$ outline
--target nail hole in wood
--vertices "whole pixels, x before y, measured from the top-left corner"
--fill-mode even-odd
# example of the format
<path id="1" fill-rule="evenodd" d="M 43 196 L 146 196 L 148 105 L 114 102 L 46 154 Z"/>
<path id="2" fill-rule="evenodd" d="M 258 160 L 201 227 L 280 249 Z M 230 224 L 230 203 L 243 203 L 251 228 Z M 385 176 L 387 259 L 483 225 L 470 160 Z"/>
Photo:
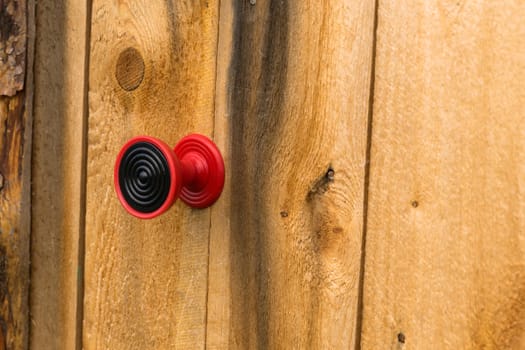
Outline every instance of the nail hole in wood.
<path id="1" fill-rule="evenodd" d="M 335 173 L 335 172 L 330 166 L 326 172 L 327 173 L 321 174 L 321 175 L 319 179 L 311 186 L 307 196 L 307 200 L 309 201 L 313 199 L 315 195 L 321 195 L 325 193 L 328 189 L 329 184 L 334 181 Z"/>
<path id="2" fill-rule="evenodd" d="M 397 338 L 399 343 L 400 343 L 404 344 L 406 340 L 405 335 L 402 333 L 398 333 Z"/>
<path id="3" fill-rule="evenodd" d="M 116 66 L 116 77 L 121 88 L 127 91 L 134 91 L 141 83 L 143 81 L 145 69 L 144 61 L 139 51 L 132 47 L 126 49 L 119 55 Z"/>
<path id="4" fill-rule="evenodd" d="M 334 180 L 335 172 L 332 168 L 329 168 L 326 174 L 326 178 L 328 181 L 332 181 Z"/>

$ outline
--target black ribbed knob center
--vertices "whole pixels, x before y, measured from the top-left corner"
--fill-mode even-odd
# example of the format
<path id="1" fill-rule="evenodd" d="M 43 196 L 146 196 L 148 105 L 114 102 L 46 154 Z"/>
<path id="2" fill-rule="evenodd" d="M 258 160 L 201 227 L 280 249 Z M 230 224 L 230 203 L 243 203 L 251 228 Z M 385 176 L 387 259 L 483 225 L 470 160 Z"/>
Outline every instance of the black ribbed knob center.
<path id="1" fill-rule="evenodd" d="M 166 158 L 159 148 L 153 144 L 148 142 L 137 142 L 127 149 L 122 158 L 119 168 L 119 184 L 122 194 L 126 201 L 133 209 L 145 213 L 153 212 L 160 208 L 164 203 L 169 193 L 171 182 L 169 167 Z"/>
<path id="2" fill-rule="evenodd" d="M 148 175 L 146 171 L 142 171 L 138 174 L 138 178 L 141 183 L 145 183 L 147 180 L 148 179 Z"/>

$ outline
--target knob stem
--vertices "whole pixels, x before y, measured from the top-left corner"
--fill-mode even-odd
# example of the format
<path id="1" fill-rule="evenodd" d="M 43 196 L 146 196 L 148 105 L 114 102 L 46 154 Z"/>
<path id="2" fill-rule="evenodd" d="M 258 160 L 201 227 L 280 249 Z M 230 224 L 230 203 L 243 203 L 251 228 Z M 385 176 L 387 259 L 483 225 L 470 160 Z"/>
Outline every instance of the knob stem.
<path id="1" fill-rule="evenodd" d="M 209 173 L 207 164 L 205 159 L 196 152 L 193 152 L 188 154 L 182 159 L 180 161 L 182 167 L 183 181 L 183 187 L 187 187 L 195 191 L 197 191 L 205 187 L 208 180 Z"/>
<path id="2" fill-rule="evenodd" d="M 192 184 L 194 182 L 197 175 L 196 166 L 192 160 L 187 158 L 179 160 L 181 164 L 182 170 L 182 180 L 183 186 L 188 186 Z"/>

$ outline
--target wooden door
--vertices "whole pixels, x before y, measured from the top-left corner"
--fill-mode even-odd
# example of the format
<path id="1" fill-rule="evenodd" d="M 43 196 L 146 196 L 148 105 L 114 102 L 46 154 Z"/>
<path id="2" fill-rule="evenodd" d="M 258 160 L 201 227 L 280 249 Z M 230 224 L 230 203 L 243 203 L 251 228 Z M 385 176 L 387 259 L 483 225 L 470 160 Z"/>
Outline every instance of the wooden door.
<path id="1" fill-rule="evenodd" d="M 352 348 L 375 349 L 522 349 L 525 345 L 525 165 L 525 6 L 519 1 L 425 1 L 145 0 L 27 1 L 28 39 L 25 87 L 8 80 L 13 92 L 0 91 L 0 114 L 0 154 L 7 160 L 0 164 L 0 256 L 7 257 L 0 267 L 0 343 L 7 348 L 58 349 L 345 349 Z M 225 159 L 226 179 L 223 195 L 210 209 L 192 209 L 179 202 L 160 217 L 145 221 L 130 216 L 120 205 L 113 189 L 113 166 L 120 147 L 131 137 L 143 134 L 158 137 L 172 145 L 185 135 L 197 131 L 215 140 Z M 13 236 L 2 234 L 13 227 Z"/>

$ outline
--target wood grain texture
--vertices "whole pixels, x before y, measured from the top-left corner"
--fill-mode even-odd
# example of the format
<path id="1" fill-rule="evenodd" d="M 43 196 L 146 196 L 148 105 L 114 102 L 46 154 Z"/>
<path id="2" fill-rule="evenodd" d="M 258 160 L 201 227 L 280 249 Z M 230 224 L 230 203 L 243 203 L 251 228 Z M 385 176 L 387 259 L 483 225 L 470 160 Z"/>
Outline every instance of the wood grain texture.
<path id="1" fill-rule="evenodd" d="M 6 2 L 0 8 L 0 42 L 4 45 L 0 50 L 0 349 L 27 349 L 29 325 L 28 301 L 29 283 L 30 210 L 31 136 L 31 125 L 33 89 L 31 69 L 25 70 L 26 61 L 30 68 L 33 61 L 34 19 L 34 2 Z M 17 72 L 11 75 L 13 67 Z"/>
<path id="2" fill-rule="evenodd" d="M 377 47 L 365 272 L 362 349 L 404 348 L 409 349 L 524 349 L 525 345 L 525 90 L 525 4 L 520 1 L 379 1 Z"/>
<path id="3" fill-rule="evenodd" d="M 0 3 L 0 95 L 9 96 L 14 96 L 19 91 L 23 89 L 24 83 L 26 66 L 27 32 L 27 0 L 2 0 Z"/>
<path id="4" fill-rule="evenodd" d="M 2 176 L 0 194 L 0 331 L 3 342 L 0 349 L 23 349 L 27 347 L 28 327 L 29 254 L 29 218 L 22 204 L 22 200 L 27 206 L 29 190 L 28 174 L 30 170 L 28 164 L 24 165 L 24 156 L 28 156 L 25 130 L 28 124 L 28 114 L 26 103 L 26 95 L 23 90 L 12 97 L 0 96 L 0 178 Z"/>
<path id="5" fill-rule="evenodd" d="M 173 145 L 187 133 L 198 132 L 212 136 L 213 125 L 218 6 L 217 1 L 110 1 L 94 0 L 93 7 L 90 66 L 87 181 L 85 286 L 83 346 L 87 349 L 196 349 L 205 347 L 205 334 L 210 210 L 193 210 L 179 202 L 160 217 L 147 221 L 137 219 L 126 213 L 119 203 L 113 187 L 113 167 L 118 151 L 129 138 L 143 134 L 157 137 Z M 144 78 L 131 92 L 120 87 L 116 74 L 117 64 L 120 54 L 131 47 L 138 51 L 144 62 Z M 135 79 L 125 79 L 120 72 L 118 80 L 129 82 Z M 130 75 L 137 71 L 131 68 Z"/>
<path id="6" fill-rule="evenodd" d="M 369 92 L 373 41 L 374 3 L 369 1 L 258 1 L 253 5 L 247 1 L 221 1 L 219 39 L 215 137 L 220 147 L 224 149 L 227 167 L 226 191 L 212 210 L 208 309 L 207 348 L 220 349 L 332 349 L 353 347 L 355 342 L 362 237 L 363 203 Z"/>
<path id="7" fill-rule="evenodd" d="M 30 346 L 35 349 L 80 349 L 82 320 L 82 286 L 84 195 L 85 130 L 87 102 L 87 86 L 86 82 L 88 1 L 64 1 L 40 0 L 37 7 L 34 117 L 32 171 L 31 311 L 31 325 Z"/>

